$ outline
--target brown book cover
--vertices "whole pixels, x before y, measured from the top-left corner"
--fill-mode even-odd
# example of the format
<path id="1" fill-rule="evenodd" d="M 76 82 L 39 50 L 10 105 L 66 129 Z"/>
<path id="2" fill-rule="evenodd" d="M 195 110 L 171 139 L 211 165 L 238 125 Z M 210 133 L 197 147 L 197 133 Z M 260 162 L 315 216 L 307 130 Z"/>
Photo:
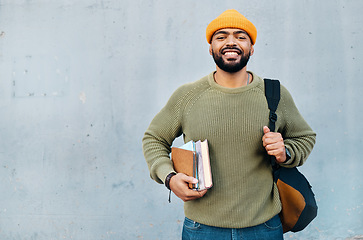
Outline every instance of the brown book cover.
<path id="1" fill-rule="evenodd" d="M 183 148 L 172 147 L 171 158 L 172 161 L 174 166 L 175 171 L 179 173 L 183 173 L 189 176 L 195 177 L 195 172 L 196 166 L 195 168 L 196 160 L 196 155 L 194 151 L 182 149 Z M 195 188 L 194 184 L 189 184 L 190 189 L 191 188 Z"/>

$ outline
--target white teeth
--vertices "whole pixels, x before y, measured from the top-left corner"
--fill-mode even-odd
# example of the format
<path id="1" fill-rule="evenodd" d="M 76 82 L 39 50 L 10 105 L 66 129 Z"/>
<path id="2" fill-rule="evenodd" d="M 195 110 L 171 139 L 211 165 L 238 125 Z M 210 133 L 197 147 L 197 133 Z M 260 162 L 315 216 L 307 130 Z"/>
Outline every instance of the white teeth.
<path id="1" fill-rule="evenodd" d="M 225 55 L 231 55 L 229 56 L 234 55 L 239 55 L 235 52 L 226 52 Z"/>

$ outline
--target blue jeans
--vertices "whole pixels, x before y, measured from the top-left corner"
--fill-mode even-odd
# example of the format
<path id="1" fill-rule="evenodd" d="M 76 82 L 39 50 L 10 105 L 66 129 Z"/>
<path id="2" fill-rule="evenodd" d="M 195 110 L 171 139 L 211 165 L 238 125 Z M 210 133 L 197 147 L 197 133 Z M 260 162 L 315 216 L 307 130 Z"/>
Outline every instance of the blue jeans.
<path id="1" fill-rule="evenodd" d="M 283 240 L 283 232 L 282 225 L 280 219 L 278 215 L 277 215 L 266 222 L 256 226 L 252 227 L 235 229 L 229 228 L 222 228 L 204 225 L 186 218 L 185 219 L 184 223 L 182 236 L 182 240 Z"/>

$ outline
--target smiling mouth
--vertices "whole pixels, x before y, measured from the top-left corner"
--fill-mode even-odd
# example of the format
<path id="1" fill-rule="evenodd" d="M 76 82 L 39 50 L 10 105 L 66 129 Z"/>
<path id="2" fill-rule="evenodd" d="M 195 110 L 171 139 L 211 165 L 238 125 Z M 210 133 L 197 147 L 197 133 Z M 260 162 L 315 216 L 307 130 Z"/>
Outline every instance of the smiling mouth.
<path id="1" fill-rule="evenodd" d="M 238 56 L 238 53 L 236 52 L 225 52 L 224 55 L 229 56 Z"/>
<path id="2" fill-rule="evenodd" d="M 239 55 L 240 53 L 241 55 L 241 51 L 239 49 L 233 48 L 234 49 L 230 48 L 226 48 L 228 49 L 223 49 L 222 52 L 223 55 L 234 57 Z"/>

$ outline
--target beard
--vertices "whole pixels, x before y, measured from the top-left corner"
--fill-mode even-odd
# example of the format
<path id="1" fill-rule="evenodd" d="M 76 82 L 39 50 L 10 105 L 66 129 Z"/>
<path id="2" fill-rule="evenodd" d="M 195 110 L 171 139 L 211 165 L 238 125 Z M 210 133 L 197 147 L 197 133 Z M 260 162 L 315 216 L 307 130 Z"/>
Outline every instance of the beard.
<path id="1" fill-rule="evenodd" d="M 243 51 L 243 50 L 238 49 L 238 50 L 242 52 L 241 55 L 241 57 L 239 61 L 225 61 L 222 57 L 222 53 L 215 53 L 212 49 L 212 55 L 215 62 L 217 66 L 221 69 L 226 72 L 233 73 L 237 72 L 244 68 L 247 64 L 251 55 L 251 52 L 248 52 L 246 55 Z M 237 48 L 225 48 L 221 50 L 222 51 L 228 49 L 235 49 Z"/>

